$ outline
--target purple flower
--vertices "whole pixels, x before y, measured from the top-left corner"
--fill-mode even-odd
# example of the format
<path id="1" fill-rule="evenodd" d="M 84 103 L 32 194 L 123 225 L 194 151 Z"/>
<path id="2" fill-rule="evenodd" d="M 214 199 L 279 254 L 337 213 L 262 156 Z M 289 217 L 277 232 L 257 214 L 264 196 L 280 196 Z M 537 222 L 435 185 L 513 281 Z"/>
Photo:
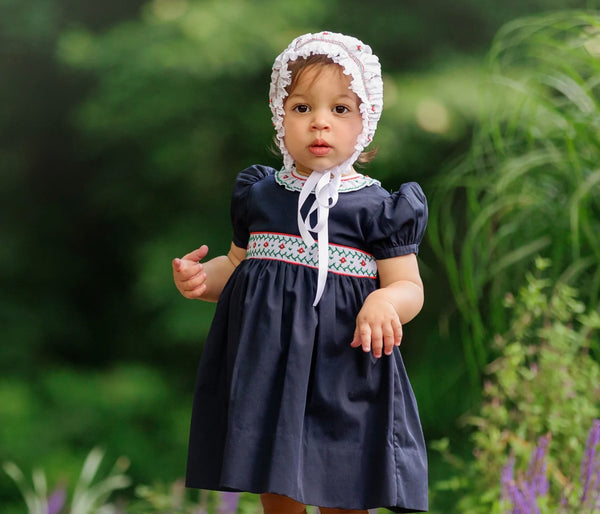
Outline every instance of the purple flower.
<path id="1" fill-rule="evenodd" d="M 515 480 L 514 471 L 515 459 L 514 454 L 510 456 L 503 468 L 501 477 L 502 493 L 501 499 L 510 502 L 510 514 L 540 514 L 540 509 L 536 499 L 548 493 L 549 485 L 547 474 L 547 464 L 546 460 L 551 436 L 547 434 L 538 440 L 538 444 L 532 453 L 525 476 L 520 474 Z"/>
<path id="2" fill-rule="evenodd" d="M 514 484 L 514 469 L 515 459 L 514 454 L 511 454 L 507 460 L 502 470 L 501 477 L 501 499 L 506 500 L 510 499 L 510 489 Z"/>
<path id="3" fill-rule="evenodd" d="M 539 438 L 538 444 L 532 453 L 529 464 L 526 476 L 525 485 L 531 496 L 535 498 L 546 495 L 549 489 L 549 482 L 547 476 L 547 457 L 551 435 L 549 432 L 548 434 Z"/>
<path id="4" fill-rule="evenodd" d="M 47 509 L 47 514 L 59 514 L 63 507 L 65 503 L 66 499 L 66 487 L 59 487 L 53 492 L 48 500 Z"/>
<path id="5" fill-rule="evenodd" d="M 508 488 L 508 498 L 511 503 L 512 507 L 510 514 L 531 514 L 529 501 L 523 493 L 519 488 L 516 483 L 513 482 Z"/>
<path id="6" fill-rule="evenodd" d="M 221 495 L 221 500 L 218 509 L 218 514 L 235 514 L 237 511 L 240 497 L 240 493 L 234 492 L 222 492 Z"/>
<path id="7" fill-rule="evenodd" d="M 519 486 L 521 481 L 516 481 L 514 477 L 514 470 L 515 458 L 513 454 L 511 454 L 503 468 L 501 478 L 502 494 L 501 499 L 509 502 L 511 507 L 510 514 L 531 514 L 530 505 L 530 501 L 526 494 L 521 489 Z"/>
<path id="8" fill-rule="evenodd" d="M 501 479 L 502 492 L 501 500 L 508 503 L 506 514 L 537 514 L 541 512 L 536 500 L 549 493 L 549 484 L 547 468 L 547 459 L 551 437 L 549 433 L 539 438 L 538 443 L 531 455 L 527 469 L 524 474 L 518 473 L 515 478 L 515 457 L 511 454 L 502 470 Z M 600 509 L 600 419 L 595 419 L 588 435 L 585 451 L 581 463 L 581 496 L 579 500 L 579 507 L 587 508 L 586 512 L 591 512 Z M 569 508 L 574 507 L 571 502 L 578 500 L 572 496 L 574 491 L 573 486 L 566 486 L 560 495 L 559 512 L 571 512 Z"/>
<path id="9" fill-rule="evenodd" d="M 600 420 L 596 419 L 593 423 L 592 427 L 589 432 L 585 450 L 581 465 L 581 478 L 582 488 L 581 505 L 593 504 L 596 499 L 597 500 L 600 493 L 599 489 L 600 481 L 600 456 L 597 451 L 597 447 L 600 441 Z"/>

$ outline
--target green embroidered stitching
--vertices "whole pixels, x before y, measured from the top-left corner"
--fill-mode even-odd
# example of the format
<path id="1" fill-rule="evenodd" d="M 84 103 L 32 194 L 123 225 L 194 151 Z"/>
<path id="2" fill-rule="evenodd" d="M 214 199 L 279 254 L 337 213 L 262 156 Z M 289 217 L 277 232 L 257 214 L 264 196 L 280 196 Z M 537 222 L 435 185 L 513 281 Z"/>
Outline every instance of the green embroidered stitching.
<path id="1" fill-rule="evenodd" d="M 273 233 L 252 233 L 249 239 L 246 258 L 281 260 L 314 268 L 318 268 L 318 254 L 317 245 L 308 249 L 301 237 L 292 235 Z M 371 255 L 358 249 L 337 245 L 329 244 L 329 271 L 341 274 L 373 279 L 377 278 L 377 267 L 375 258 Z"/>

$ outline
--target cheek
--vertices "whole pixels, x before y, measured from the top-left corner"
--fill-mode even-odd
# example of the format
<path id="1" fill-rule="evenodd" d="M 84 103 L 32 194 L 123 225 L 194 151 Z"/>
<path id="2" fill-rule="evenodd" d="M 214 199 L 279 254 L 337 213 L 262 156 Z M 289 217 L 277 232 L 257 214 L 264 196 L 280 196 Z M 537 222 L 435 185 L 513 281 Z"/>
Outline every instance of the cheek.
<path id="1" fill-rule="evenodd" d="M 294 122 L 293 120 L 289 120 L 286 122 L 285 118 L 283 123 L 284 131 L 284 138 L 287 136 L 294 137 L 298 137 L 299 133 L 299 124 Z"/>
<path id="2" fill-rule="evenodd" d="M 283 142 L 285 146 L 290 153 L 295 151 L 295 141 L 297 140 L 298 136 L 293 123 L 285 123 L 284 119 L 283 127 L 284 129 Z"/>
<path id="3" fill-rule="evenodd" d="M 353 127 L 353 131 L 354 135 L 358 138 L 358 137 L 362 132 L 363 131 L 363 127 L 362 118 L 359 118 L 355 123 Z"/>

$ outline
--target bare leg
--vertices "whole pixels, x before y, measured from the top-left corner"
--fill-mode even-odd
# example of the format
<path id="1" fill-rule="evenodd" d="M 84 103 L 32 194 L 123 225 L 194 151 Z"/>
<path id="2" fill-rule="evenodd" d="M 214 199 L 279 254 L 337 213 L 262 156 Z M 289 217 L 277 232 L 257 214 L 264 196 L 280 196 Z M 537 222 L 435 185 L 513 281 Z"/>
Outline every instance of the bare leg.
<path id="1" fill-rule="evenodd" d="M 306 514 L 306 506 L 291 498 L 281 495 L 269 493 L 265 493 L 260 495 L 261 500 L 265 514 Z"/>

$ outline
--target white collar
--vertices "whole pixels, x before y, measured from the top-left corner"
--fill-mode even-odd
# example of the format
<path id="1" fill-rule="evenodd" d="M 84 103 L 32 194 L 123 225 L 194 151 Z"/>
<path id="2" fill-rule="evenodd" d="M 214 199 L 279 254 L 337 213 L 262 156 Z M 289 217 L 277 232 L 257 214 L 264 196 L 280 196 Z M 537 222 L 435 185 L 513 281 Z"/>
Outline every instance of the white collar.
<path id="1" fill-rule="evenodd" d="M 355 191 L 374 185 L 382 185 L 379 181 L 368 176 L 360 174 L 355 174 L 347 176 L 342 176 L 338 192 L 342 193 Z M 308 177 L 300 175 L 293 167 L 289 172 L 283 168 L 275 173 L 275 181 L 289 191 L 301 191 Z"/>

